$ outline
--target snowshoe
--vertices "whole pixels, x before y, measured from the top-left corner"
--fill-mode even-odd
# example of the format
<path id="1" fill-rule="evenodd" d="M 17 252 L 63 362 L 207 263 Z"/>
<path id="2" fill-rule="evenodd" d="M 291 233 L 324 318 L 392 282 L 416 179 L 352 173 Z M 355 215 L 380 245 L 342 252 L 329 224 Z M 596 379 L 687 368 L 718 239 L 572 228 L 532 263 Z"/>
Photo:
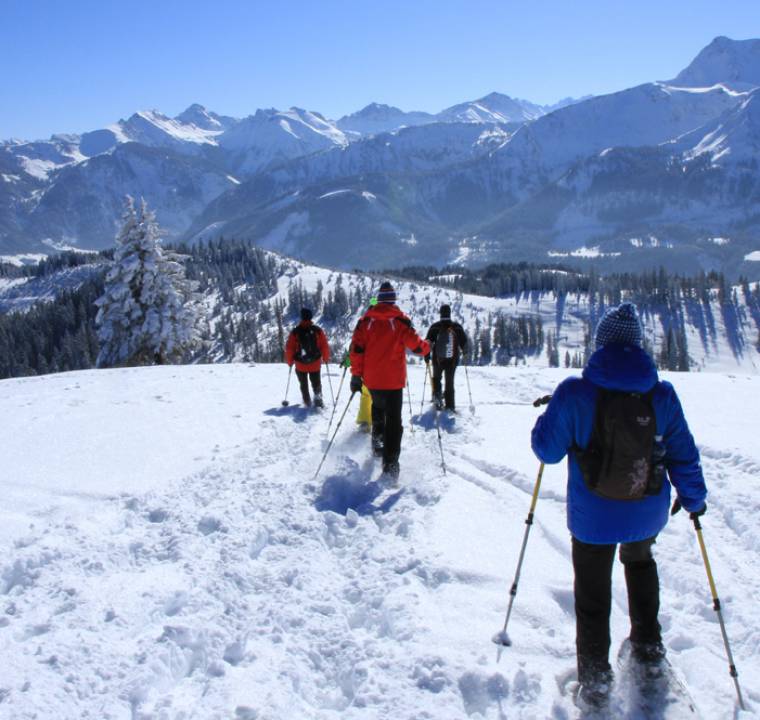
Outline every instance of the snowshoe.
<path id="1" fill-rule="evenodd" d="M 591 716 L 597 715 L 604 716 L 609 708 L 613 679 L 612 670 L 601 673 L 586 682 L 578 684 L 575 697 L 575 702 L 581 711 Z"/>
<path id="2" fill-rule="evenodd" d="M 678 677 L 667 659 L 664 648 L 661 643 L 636 644 L 627 639 L 622 645 L 618 655 L 620 694 L 624 698 L 630 714 L 634 716 L 666 718 L 670 719 L 699 717 L 695 704 L 686 687 Z"/>

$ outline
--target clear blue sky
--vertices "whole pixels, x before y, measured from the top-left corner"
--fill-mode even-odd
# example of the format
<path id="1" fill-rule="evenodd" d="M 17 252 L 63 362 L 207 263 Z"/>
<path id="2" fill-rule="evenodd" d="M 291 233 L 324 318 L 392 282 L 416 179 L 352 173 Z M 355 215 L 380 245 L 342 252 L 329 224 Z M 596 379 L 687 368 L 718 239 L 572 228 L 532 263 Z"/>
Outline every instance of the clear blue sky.
<path id="1" fill-rule="evenodd" d="M 244 117 L 260 107 L 305 107 L 335 118 L 375 101 L 432 112 L 495 90 L 545 104 L 569 95 L 599 94 L 676 74 L 717 34 L 739 39 L 760 36 L 760 0 L 364 0 L 67 0 L 0 0 L 0 137 L 42 138 L 54 132 L 80 132 L 104 126 L 139 109 L 155 108 L 173 116 L 195 101 L 221 113 Z"/>

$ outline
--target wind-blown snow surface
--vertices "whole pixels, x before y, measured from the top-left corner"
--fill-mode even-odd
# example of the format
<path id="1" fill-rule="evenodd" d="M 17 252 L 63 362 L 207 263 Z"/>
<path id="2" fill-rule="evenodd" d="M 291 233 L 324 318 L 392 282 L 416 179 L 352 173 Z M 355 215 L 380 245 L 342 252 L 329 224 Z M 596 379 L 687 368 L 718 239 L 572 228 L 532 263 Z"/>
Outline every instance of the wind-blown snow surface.
<path id="1" fill-rule="evenodd" d="M 1 507 L 0 512 L 0 718 L 300 718 L 575 718 L 578 713 L 560 689 L 574 666 L 574 627 L 569 536 L 565 528 L 565 465 L 547 468 L 510 629 L 513 644 L 498 662 L 491 636 L 501 627 L 537 467 L 529 448 L 529 431 L 538 412 L 527 403 L 552 389 L 568 372 L 526 368 L 471 368 L 475 415 L 469 414 L 464 372 L 457 374 L 460 414 L 441 423 L 448 474 L 442 475 L 432 414 L 419 414 L 424 377 L 421 365 L 410 368 L 415 432 L 406 423 L 399 491 L 376 500 L 378 467 L 369 456 L 368 437 L 354 428 L 352 406 L 319 479 L 312 478 L 323 449 L 328 416 L 281 405 L 287 373 L 285 366 L 226 365 L 79 372 L 0 382 Z M 701 448 L 710 491 L 704 528 L 743 687 L 751 706 L 760 706 L 760 611 L 756 601 L 760 572 L 759 487 L 760 379 L 754 376 L 671 374 Z M 694 535 L 687 518 L 679 516 L 664 530 L 656 547 L 663 587 L 661 618 L 670 658 L 708 719 L 735 718 L 733 690 Z M 614 574 L 613 653 L 626 634 L 626 595 L 619 566 Z"/>

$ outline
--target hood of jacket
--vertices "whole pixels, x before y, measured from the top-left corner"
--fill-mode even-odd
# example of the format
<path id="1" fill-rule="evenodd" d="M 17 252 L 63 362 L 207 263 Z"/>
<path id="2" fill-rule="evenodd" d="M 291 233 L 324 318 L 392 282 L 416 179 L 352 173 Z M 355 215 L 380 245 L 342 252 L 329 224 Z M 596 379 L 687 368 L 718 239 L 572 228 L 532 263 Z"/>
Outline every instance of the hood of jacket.
<path id="1" fill-rule="evenodd" d="M 615 390 L 627 392 L 649 392 L 659 380 L 656 367 L 651 357 L 642 348 L 633 345 L 609 344 L 599 349 L 593 353 L 583 373 L 584 378 L 595 385 L 610 390 Z"/>
<path id="2" fill-rule="evenodd" d="M 365 314 L 365 317 L 372 318 L 378 318 L 389 319 L 405 317 L 404 313 L 395 304 L 383 303 L 379 303 L 369 308 Z"/>

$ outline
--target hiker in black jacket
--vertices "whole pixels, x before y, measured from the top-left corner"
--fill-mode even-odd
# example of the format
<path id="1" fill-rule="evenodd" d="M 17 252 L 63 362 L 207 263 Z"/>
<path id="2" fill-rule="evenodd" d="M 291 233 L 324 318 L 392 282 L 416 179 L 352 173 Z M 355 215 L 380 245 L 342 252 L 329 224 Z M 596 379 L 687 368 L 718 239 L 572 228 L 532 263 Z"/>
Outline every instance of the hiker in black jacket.
<path id="1" fill-rule="evenodd" d="M 451 307 L 445 303 L 440 309 L 441 319 L 433 324 L 429 329 L 426 338 L 431 347 L 431 353 L 425 357 L 425 361 L 429 363 L 432 355 L 433 369 L 433 401 L 439 409 L 445 408 L 454 411 L 455 407 L 454 374 L 461 355 L 467 344 L 467 337 L 461 324 L 451 321 Z M 441 377 L 445 375 L 445 391 L 442 398 L 441 387 Z"/>

